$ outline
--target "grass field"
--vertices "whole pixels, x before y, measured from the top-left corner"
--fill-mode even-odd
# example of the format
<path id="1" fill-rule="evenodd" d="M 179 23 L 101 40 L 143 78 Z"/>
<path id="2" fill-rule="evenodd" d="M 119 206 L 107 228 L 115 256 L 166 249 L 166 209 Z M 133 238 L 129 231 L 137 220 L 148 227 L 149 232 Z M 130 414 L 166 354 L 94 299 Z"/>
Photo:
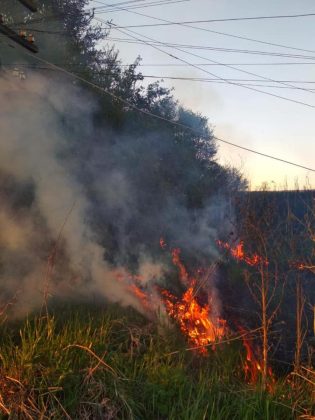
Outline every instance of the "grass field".
<path id="1" fill-rule="evenodd" d="M 75 419 L 198 419 L 224 420 L 229 419 L 272 419 L 311 418 L 311 384 L 299 378 L 292 377 L 290 383 L 283 378 L 278 380 L 272 392 L 263 392 L 258 385 L 252 387 L 245 382 L 242 369 L 244 354 L 241 343 L 236 342 L 219 346 L 215 351 L 209 350 L 207 357 L 184 349 L 187 345 L 175 326 L 165 326 L 152 323 L 130 309 L 122 309 L 117 306 L 97 307 L 80 305 L 68 307 L 59 307 L 51 310 L 48 316 L 35 315 L 19 322 L 2 322 L 0 337 L 0 404 L 3 418 L 56 419 L 70 418 Z"/>

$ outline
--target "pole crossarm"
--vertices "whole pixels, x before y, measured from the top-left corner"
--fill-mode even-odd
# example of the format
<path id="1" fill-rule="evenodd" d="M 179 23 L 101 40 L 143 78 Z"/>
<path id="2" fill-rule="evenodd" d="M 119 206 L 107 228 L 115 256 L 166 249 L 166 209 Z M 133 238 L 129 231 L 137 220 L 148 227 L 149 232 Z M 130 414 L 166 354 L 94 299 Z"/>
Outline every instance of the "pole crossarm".
<path id="1" fill-rule="evenodd" d="M 30 51 L 34 53 L 38 53 L 38 47 L 34 43 L 34 37 L 30 34 L 28 35 L 24 32 L 17 33 L 9 27 L 4 23 L 3 17 L 0 13 L 0 32 L 18 44 L 22 46 Z M 28 8 L 32 12 L 37 12 L 37 7 L 33 0 L 18 0 L 21 4 Z"/>
<path id="2" fill-rule="evenodd" d="M 33 42 L 29 42 L 26 38 L 20 35 L 7 26 L 2 23 L 0 23 L 0 33 L 1 33 L 10 38 L 10 39 L 24 47 L 30 51 L 34 53 L 38 53 L 38 48 Z"/>

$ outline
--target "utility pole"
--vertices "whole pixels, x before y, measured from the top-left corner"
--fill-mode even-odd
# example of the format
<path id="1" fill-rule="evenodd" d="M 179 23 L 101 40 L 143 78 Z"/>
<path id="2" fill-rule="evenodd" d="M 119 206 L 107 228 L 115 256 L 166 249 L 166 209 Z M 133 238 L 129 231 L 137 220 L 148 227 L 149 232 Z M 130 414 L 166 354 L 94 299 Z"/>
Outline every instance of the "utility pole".
<path id="1" fill-rule="evenodd" d="M 35 44 L 33 35 L 24 31 L 16 32 L 9 27 L 4 23 L 3 17 L 0 13 L 0 32 L 18 44 L 22 46 L 30 51 L 34 53 L 38 53 L 38 48 Z M 37 8 L 33 0 L 17 0 L 21 3 L 31 11 L 36 13 Z"/>

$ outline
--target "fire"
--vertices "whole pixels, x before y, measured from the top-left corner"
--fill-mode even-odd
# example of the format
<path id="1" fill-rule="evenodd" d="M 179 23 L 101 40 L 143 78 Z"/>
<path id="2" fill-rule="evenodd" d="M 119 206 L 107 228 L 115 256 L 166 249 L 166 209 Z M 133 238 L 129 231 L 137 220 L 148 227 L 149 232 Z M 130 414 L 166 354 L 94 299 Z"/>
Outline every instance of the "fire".
<path id="1" fill-rule="evenodd" d="M 173 319 L 177 321 L 182 332 L 194 346 L 200 347 L 200 352 L 205 353 L 206 349 L 203 346 L 209 345 L 225 335 L 226 331 L 226 322 L 215 316 L 209 303 L 202 305 L 196 296 L 196 288 L 197 282 L 196 278 L 190 276 L 180 256 L 181 252 L 179 248 L 174 248 L 171 253 L 173 264 L 178 268 L 180 282 L 186 289 L 180 299 L 167 290 L 159 290 L 159 296 L 166 309 L 167 314 Z M 116 279 L 126 285 L 127 290 L 133 294 L 140 303 L 145 312 L 149 313 L 154 311 L 157 302 L 156 295 L 148 290 L 141 276 L 132 274 L 124 270 L 116 272 Z M 162 237 L 160 243 L 161 248 L 164 249 L 168 246 Z M 199 269 L 196 274 L 200 277 L 205 274 L 205 270 Z"/>
<path id="2" fill-rule="evenodd" d="M 207 354 L 206 347 L 217 342 L 224 337 L 228 336 L 227 322 L 216 315 L 211 304 L 211 299 L 207 298 L 207 303 L 203 304 L 200 301 L 200 291 L 203 277 L 208 271 L 201 268 L 197 270 L 195 276 L 190 275 L 180 256 L 181 252 L 179 248 L 174 248 L 171 253 L 173 264 L 177 267 L 179 275 L 179 280 L 186 290 L 179 298 L 166 289 L 159 289 L 159 294 L 165 307 L 168 316 L 177 322 L 183 335 L 188 338 L 189 343 L 194 347 L 202 354 Z M 256 384 L 261 377 L 263 364 L 259 355 L 258 349 L 254 347 L 246 336 L 248 335 L 245 329 L 241 326 L 237 326 L 241 336 L 246 353 L 246 359 L 243 367 L 246 381 L 250 384 Z M 128 273 L 129 272 L 116 272 L 116 279 L 125 283 L 128 290 L 138 299 L 145 311 L 149 313 L 154 310 L 154 302 L 151 295 L 144 285 L 143 277 Z M 218 241 L 219 246 L 230 251 L 231 255 L 236 259 L 240 261 L 244 261 L 248 264 L 254 266 L 260 264 L 267 264 L 269 263 L 257 254 L 248 257 L 244 252 L 243 242 L 240 242 L 236 247 L 232 248 L 229 244 Z M 268 390 L 272 391 L 274 380 L 272 370 L 268 367 Z M 163 238 L 160 238 L 160 247 L 164 250 L 167 246 Z M 203 293 L 208 293 L 204 289 Z"/>
<path id="3" fill-rule="evenodd" d="M 315 270 L 315 265 L 308 265 L 302 262 L 298 262 L 299 261 L 295 262 L 290 262 L 290 264 L 291 268 L 292 268 L 299 271 L 304 271 L 308 270 L 313 271 Z"/>
<path id="4" fill-rule="evenodd" d="M 246 338 L 246 332 L 244 328 L 238 325 L 238 329 L 242 334 L 242 341 L 246 351 L 246 359 L 244 363 L 243 369 L 244 369 L 245 378 L 248 383 L 253 385 L 257 383 L 262 374 L 262 367 L 263 365 L 261 361 L 261 357 L 257 356 L 259 354 L 258 349 L 253 346 L 250 342 L 248 338 Z M 275 381 L 274 375 L 271 368 L 269 366 L 267 369 L 267 389 L 271 392 L 273 389 L 273 385 Z"/>
<path id="5" fill-rule="evenodd" d="M 117 271 L 115 274 L 116 279 L 120 282 L 125 284 L 126 288 L 129 292 L 136 297 L 145 311 L 148 312 L 151 310 L 150 303 L 150 295 L 144 291 L 141 287 L 141 283 L 142 285 L 144 279 L 139 275 L 134 274 L 124 271 Z"/>
<path id="6" fill-rule="evenodd" d="M 226 329 L 226 324 L 225 320 L 217 319 L 214 321 L 211 320 L 211 308 L 207 305 L 203 306 L 199 304 L 194 296 L 195 283 L 193 281 L 191 285 L 185 292 L 180 299 L 176 297 L 166 290 L 162 290 L 162 294 L 168 315 L 179 323 L 180 329 L 184 335 L 188 337 L 189 341 L 196 347 L 201 347 L 200 350 L 202 353 L 207 352 L 203 346 L 205 346 L 216 341 L 220 338 L 224 336 Z"/>
<path id="7" fill-rule="evenodd" d="M 141 288 L 134 284 L 130 284 L 132 285 L 129 285 L 129 289 L 139 300 L 144 308 L 148 310 L 149 308 L 150 310 L 150 304 L 148 296 Z"/>
<path id="8" fill-rule="evenodd" d="M 172 260 L 174 264 L 178 269 L 181 283 L 188 288 L 179 299 L 167 290 L 162 290 L 161 292 L 168 315 L 178 322 L 181 331 L 188 338 L 192 345 L 199 347 L 202 353 L 206 352 L 205 346 L 213 343 L 226 334 L 226 321 L 213 316 L 211 308 L 209 304 L 201 305 L 196 298 L 196 288 L 197 280 L 190 276 L 180 257 L 180 249 L 177 248 L 172 251 Z M 202 269 L 197 271 L 202 274 Z"/>
<path id="9" fill-rule="evenodd" d="M 246 359 L 244 363 L 244 368 L 245 378 L 248 383 L 252 384 L 256 384 L 258 380 L 260 374 L 262 370 L 261 364 L 260 363 L 255 355 L 252 345 L 246 337 L 246 332 L 244 328 L 239 326 L 238 328 L 242 335 L 243 346 L 245 347 L 246 351 Z"/>
<path id="10" fill-rule="evenodd" d="M 230 252 L 231 256 L 238 261 L 244 261 L 247 265 L 254 266 L 262 265 L 266 266 L 269 264 L 268 260 L 259 255 L 260 254 L 255 253 L 251 256 L 246 254 L 244 250 L 244 242 L 240 241 L 237 245 L 233 247 L 229 243 L 218 240 L 217 239 L 217 244 L 219 247 L 224 249 Z"/>
<path id="11" fill-rule="evenodd" d="M 185 286 L 189 286 L 189 275 L 186 268 L 182 262 L 180 258 L 180 252 L 181 252 L 179 248 L 176 248 L 172 250 L 172 261 L 174 265 L 178 268 L 179 272 L 180 280 Z"/>

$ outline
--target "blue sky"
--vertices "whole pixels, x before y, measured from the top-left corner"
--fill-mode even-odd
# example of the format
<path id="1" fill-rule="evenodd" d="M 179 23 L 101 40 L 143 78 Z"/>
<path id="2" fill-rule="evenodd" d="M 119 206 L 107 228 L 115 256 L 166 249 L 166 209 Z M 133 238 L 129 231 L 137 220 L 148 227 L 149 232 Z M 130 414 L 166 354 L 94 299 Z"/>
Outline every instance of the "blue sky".
<path id="1" fill-rule="evenodd" d="M 260 90 L 312 105 L 313 108 L 267 95 L 230 84 L 176 80 L 165 80 L 163 85 L 175 88 L 175 96 L 186 106 L 207 116 L 216 136 L 247 147 L 313 168 L 315 167 L 315 92 L 289 88 L 283 84 L 260 82 L 255 83 L 280 87 L 254 87 Z M 314 53 L 299 51 L 252 42 L 176 25 L 136 28 L 131 28 L 140 34 L 138 38 L 147 36 L 163 42 L 208 47 L 261 51 L 269 53 L 296 54 L 304 56 L 298 58 L 198 49 L 186 49 L 184 53 L 173 48 L 161 47 L 165 51 L 225 79 L 261 79 L 223 66 L 200 66 L 213 60 L 220 63 L 250 63 L 255 65 L 238 65 L 234 67 L 274 80 L 293 81 L 286 83 L 306 89 L 315 88 L 315 84 L 294 82 L 299 81 L 315 81 L 315 16 L 301 18 L 201 23 L 193 25 L 199 27 L 263 41 L 314 51 Z M 315 5 L 313 0 L 279 0 L 275 1 L 239 0 L 192 0 L 168 5 L 133 9 L 128 12 L 120 9 L 115 12 L 98 14 L 98 18 L 110 20 L 118 26 L 158 23 L 157 20 L 132 13 L 137 12 L 172 21 L 186 21 L 251 16 L 284 15 L 310 13 L 315 13 Z M 225 145 L 219 145 L 219 160 L 240 168 L 250 181 L 253 189 L 259 186 L 262 182 L 275 183 L 280 187 L 286 183 L 293 189 L 297 181 L 302 188 L 307 182 L 315 189 L 315 173 L 274 161 Z M 214 77 L 194 67 L 179 65 L 183 63 L 147 45 L 115 41 L 123 63 L 132 63 L 137 55 L 143 57 L 141 71 L 145 75 L 180 77 L 209 78 Z M 106 4 L 121 4 L 122 0 L 101 0 L 90 2 L 96 7 Z M 130 37 L 113 29 L 109 37 L 126 39 Z M 272 63 L 312 63 L 312 58 L 305 57 L 314 57 L 313 64 L 268 65 Z M 153 0 L 140 0 L 132 5 L 145 5 Z M 201 56 L 201 58 L 190 55 L 186 52 Z"/>

